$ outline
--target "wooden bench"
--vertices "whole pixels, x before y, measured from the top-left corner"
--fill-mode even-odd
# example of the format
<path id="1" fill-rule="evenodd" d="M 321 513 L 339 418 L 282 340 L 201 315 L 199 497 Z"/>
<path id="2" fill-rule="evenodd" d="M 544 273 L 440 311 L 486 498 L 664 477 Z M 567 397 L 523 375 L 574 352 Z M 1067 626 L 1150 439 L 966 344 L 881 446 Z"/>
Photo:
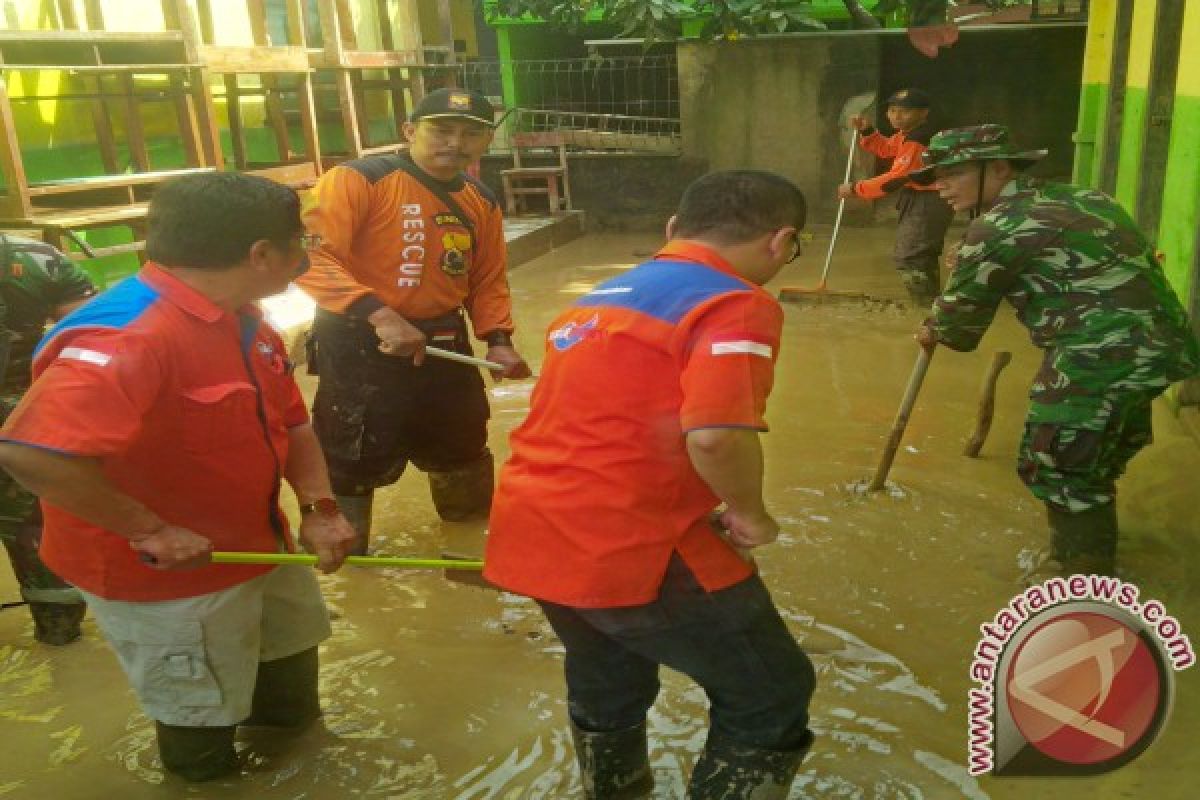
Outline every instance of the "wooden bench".
<path id="1" fill-rule="evenodd" d="M 144 249 L 144 222 L 147 212 L 149 194 L 155 185 L 183 175 L 213 172 L 213 168 L 192 168 L 120 175 L 92 176 L 35 183 L 26 186 L 26 193 L 31 203 L 24 213 L 15 214 L 10 211 L 0 211 L 0 228 L 19 229 L 38 231 L 42 239 L 77 260 L 127 253 L 141 253 Z M 134 242 L 94 248 L 86 244 L 78 234 L 84 231 L 124 225 L 132 230 Z"/>

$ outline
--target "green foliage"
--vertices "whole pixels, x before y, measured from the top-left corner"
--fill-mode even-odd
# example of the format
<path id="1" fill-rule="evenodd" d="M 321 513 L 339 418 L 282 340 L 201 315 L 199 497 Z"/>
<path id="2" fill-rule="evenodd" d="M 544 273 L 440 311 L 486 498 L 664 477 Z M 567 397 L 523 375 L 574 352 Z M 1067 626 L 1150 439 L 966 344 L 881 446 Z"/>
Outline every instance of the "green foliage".
<path id="1" fill-rule="evenodd" d="M 700 37 L 711 39 L 731 39 L 763 33 L 779 33 L 789 31 L 821 29 L 823 24 L 807 15 L 795 0 L 695 0 L 691 6 L 676 0 L 497 0 L 491 8 L 492 17 L 519 18 L 526 15 L 543 20 L 555 27 L 573 33 L 578 32 L 585 22 L 597 20 L 619 26 L 621 37 L 642 37 L 648 43 L 678 38 L 681 20 L 701 16 L 707 18 Z"/>
<path id="2" fill-rule="evenodd" d="M 874 9 L 874 13 L 880 15 L 900 11 L 906 11 L 909 26 L 935 25 L 946 22 L 948 4 L 947 0 L 879 0 Z"/>
<path id="3" fill-rule="evenodd" d="M 699 36 L 706 39 L 733 39 L 767 33 L 821 29 L 824 25 L 807 14 L 804 8 L 809 3 L 799 0 L 693 0 L 690 5 L 678 0 L 496 0 L 489 8 L 491 18 L 501 17 L 518 18 L 525 16 L 542 20 L 561 30 L 578 33 L 586 21 L 598 21 L 618 25 L 621 37 L 642 37 L 649 44 L 656 41 L 673 39 L 679 37 L 681 20 L 703 16 L 706 22 Z M 946 23 L 950 0 L 880 0 L 867 12 L 861 3 L 843 1 L 852 17 L 862 16 L 869 23 L 871 15 L 879 17 L 896 12 L 904 13 L 911 27 Z M 996 9 L 1006 6 L 1028 4 L 1029 0 L 983 0 L 988 7 Z"/>

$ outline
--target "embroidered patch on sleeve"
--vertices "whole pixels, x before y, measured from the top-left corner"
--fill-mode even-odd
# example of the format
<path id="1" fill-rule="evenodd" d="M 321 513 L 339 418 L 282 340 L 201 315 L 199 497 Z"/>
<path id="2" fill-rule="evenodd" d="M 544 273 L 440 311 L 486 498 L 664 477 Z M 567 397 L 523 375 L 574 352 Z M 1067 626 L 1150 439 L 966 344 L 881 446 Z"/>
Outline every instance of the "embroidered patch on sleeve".
<path id="1" fill-rule="evenodd" d="M 58 357 L 82 361 L 99 366 L 106 366 L 111 359 L 111 355 L 104 353 L 88 349 L 76 347 L 66 347 L 60 353 Z"/>
<path id="2" fill-rule="evenodd" d="M 749 354 L 769 359 L 773 356 L 773 351 L 770 345 L 750 340 L 732 340 L 730 341 L 714 341 L 711 346 L 711 355 Z"/>

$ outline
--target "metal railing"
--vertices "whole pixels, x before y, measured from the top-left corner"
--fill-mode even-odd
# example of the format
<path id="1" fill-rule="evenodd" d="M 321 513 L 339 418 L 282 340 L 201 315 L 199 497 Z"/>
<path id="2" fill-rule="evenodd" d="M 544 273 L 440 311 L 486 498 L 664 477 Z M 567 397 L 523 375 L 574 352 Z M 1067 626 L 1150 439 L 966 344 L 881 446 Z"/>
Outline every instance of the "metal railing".
<path id="1" fill-rule="evenodd" d="M 678 152 L 680 135 L 678 79 L 674 53 L 668 54 L 509 61 L 467 61 L 454 66 L 458 84 L 501 98 L 521 111 L 506 123 L 506 130 L 562 130 L 571 132 L 570 143 L 576 149 Z M 496 146 L 503 148 L 505 136 L 500 135 Z"/>
<path id="2" fill-rule="evenodd" d="M 1086 21 L 1088 17 L 1088 0 L 1034 0 L 1031 4 L 1031 21 L 1037 21 L 1041 20 L 1048 21 L 1077 20 Z"/>
<path id="3" fill-rule="evenodd" d="M 679 154 L 681 147 L 681 120 L 655 117 L 518 108 L 506 121 L 505 130 L 497 139 L 501 145 L 513 131 L 552 131 L 564 133 L 567 145 L 574 150 L 644 152 L 671 154 Z"/>

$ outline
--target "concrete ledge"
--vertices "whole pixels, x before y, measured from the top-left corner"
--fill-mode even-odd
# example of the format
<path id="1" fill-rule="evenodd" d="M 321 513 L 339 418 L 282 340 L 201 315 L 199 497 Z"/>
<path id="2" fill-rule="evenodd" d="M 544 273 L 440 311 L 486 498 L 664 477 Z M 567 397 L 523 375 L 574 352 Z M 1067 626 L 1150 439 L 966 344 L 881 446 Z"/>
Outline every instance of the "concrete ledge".
<path id="1" fill-rule="evenodd" d="M 553 216 L 541 217 L 518 217 L 505 220 L 505 232 L 508 251 L 509 267 L 511 269 L 546 253 L 584 234 L 584 212 L 575 210 Z"/>

